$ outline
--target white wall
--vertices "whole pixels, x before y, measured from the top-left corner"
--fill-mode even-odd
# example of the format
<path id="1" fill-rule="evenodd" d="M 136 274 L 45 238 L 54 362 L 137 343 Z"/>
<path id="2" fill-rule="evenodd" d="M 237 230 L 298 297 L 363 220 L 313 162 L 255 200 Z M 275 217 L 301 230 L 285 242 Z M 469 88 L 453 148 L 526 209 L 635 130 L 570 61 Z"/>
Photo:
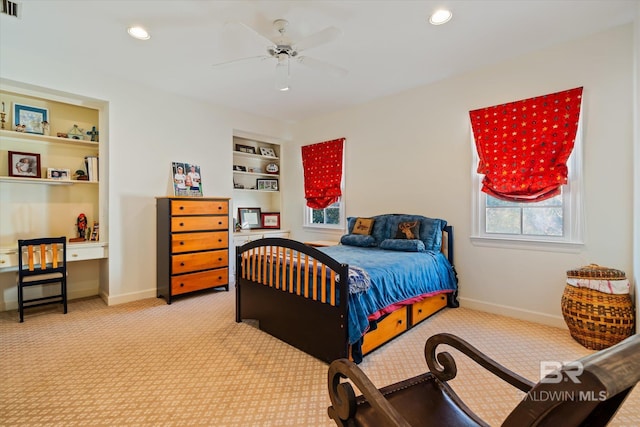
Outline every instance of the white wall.
<path id="1" fill-rule="evenodd" d="M 447 219 L 455 228 L 455 255 L 460 284 L 460 301 L 466 306 L 562 326 L 560 299 L 565 284 L 566 270 L 594 262 L 633 273 L 632 245 L 633 173 L 632 97 L 633 65 L 633 26 L 628 25 L 421 88 L 374 101 L 353 109 L 341 111 L 299 123 L 294 130 L 296 144 L 287 146 L 287 182 L 296 189 L 285 194 L 285 204 L 295 239 L 304 240 L 328 237 L 301 229 L 304 202 L 299 145 L 346 136 L 346 204 L 348 216 L 366 216 L 383 213 L 416 213 Z M 576 253 L 569 253 L 474 246 L 471 242 L 471 150 L 468 111 L 475 109 L 573 88 L 584 85 L 584 157 L 586 225 L 586 244 Z"/>
<path id="2" fill-rule="evenodd" d="M 108 285 L 101 290 L 104 298 L 111 304 L 155 296 L 156 272 L 155 197 L 170 195 L 171 161 L 194 162 L 201 165 L 204 196 L 232 197 L 232 137 L 234 129 L 285 139 L 288 135 L 286 125 L 280 122 L 210 105 L 166 92 L 157 91 L 92 71 L 88 72 L 74 64 L 48 63 L 46 67 L 26 52 L 16 52 L 6 48 L 0 52 L 0 76 L 10 80 L 104 100 L 109 103 L 109 129 L 100 129 L 101 133 L 108 134 L 108 159 L 101 158 L 101 166 L 108 168 L 108 183 L 101 182 L 108 187 L 108 224 L 101 224 L 101 228 L 108 226 L 109 242 Z M 73 281 L 69 281 L 69 293 L 74 294 Z M 15 306 L 15 302 L 2 301 L 7 307 Z M 5 293 L 9 299 L 12 293 Z"/>

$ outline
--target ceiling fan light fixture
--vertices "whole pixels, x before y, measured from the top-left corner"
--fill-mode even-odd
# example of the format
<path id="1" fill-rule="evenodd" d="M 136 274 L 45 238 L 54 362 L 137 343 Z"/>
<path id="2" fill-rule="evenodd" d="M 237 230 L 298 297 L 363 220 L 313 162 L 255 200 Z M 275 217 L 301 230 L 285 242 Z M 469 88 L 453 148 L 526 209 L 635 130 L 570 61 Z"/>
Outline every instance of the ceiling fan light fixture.
<path id="1" fill-rule="evenodd" d="M 448 22 L 452 17 L 452 12 L 448 10 L 444 9 L 439 9 L 434 12 L 429 18 L 429 22 L 433 25 L 441 25 Z"/>
<path id="2" fill-rule="evenodd" d="M 127 29 L 128 34 L 133 37 L 140 40 L 146 40 L 150 39 L 150 35 L 143 27 L 137 26 L 132 26 Z"/>
<path id="3" fill-rule="evenodd" d="M 278 61 L 276 65 L 276 86 L 278 90 L 284 92 L 290 90 L 290 57 L 286 54 L 279 54 L 278 57 Z"/>

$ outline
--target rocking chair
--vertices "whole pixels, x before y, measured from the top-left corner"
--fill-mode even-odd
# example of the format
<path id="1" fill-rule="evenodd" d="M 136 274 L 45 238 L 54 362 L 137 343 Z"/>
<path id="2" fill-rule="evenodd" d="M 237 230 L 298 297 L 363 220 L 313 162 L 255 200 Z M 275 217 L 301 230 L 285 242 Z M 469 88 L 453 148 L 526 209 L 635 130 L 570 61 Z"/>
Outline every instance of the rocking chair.
<path id="1" fill-rule="evenodd" d="M 447 352 L 436 353 L 436 346 L 446 344 L 460 351 L 487 370 L 525 393 L 524 397 L 504 421 L 503 426 L 579 426 L 588 425 L 599 426 L 606 425 L 640 379 L 640 335 L 634 335 L 611 347 L 577 360 L 546 376 L 536 384 L 512 372 L 489 358 L 465 341 L 451 334 L 437 334 L 428 339 L 425 346 L 425 356 L 430 372 L 378 389 L 357 365 L 347 359 L 338 359 L 331 363 L 328 373 L 329 392 L 332 405 L 328 409 L 328 415 L 340 426 L 489 426 L 469 409 L 446 382 L 456 377 L 457 372 L 454 358 Z M 341 382 L 341 378 L 347 378 L 363 393 L 357 398 L 350 382 Z"/>

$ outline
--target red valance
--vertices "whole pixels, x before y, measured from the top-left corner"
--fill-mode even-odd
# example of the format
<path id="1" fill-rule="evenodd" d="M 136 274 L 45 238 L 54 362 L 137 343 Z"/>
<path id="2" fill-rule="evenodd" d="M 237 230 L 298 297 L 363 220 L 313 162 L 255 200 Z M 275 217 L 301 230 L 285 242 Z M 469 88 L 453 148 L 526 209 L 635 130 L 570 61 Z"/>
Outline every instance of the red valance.
<path id="1" fill-rule="evenodd" d="M 579 121 L 583 87 L 495 106 L 470 111 L 470 117 L 479 160 L 477 172 L 484 175 L 482 191 L 499 199 L 520 202 L 536 202 L 559 195 L 561 186 L 567 183 L 568 170 L 566 164 L 574 145 Z"/>
<path id="2" fill-rule="evenodd" d="M 338 139 L 305 146 L 302 147 L 302 158 L 304 175 L 305 195 L 307 202 L 307 206 L 314 209 L 323 209 L 337 201 L 341 195 L 342 167 L 344 138 Z"/>

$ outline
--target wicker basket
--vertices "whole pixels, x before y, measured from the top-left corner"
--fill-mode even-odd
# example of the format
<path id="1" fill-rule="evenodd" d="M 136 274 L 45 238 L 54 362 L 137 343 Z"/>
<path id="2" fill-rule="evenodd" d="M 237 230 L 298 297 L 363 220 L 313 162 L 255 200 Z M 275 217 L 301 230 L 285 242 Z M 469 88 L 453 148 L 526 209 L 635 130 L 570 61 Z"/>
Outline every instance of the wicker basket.
<path id="1" fill-rule="evenodd" d="M 635 316 L 632 300 L 629 294 L 611 294 L 584 287 L 578 287 L 567 284 L 564 291 L 561 301 L 562 312 L 572 337 L 578 342 L 588 349 L 599 350 L 609 347 L 634 334 Z M 623 272 L 592 265 L 582 269 L 567 271 L 568 277 L 589 278 L 615 280 L 625 279 Z"/>

